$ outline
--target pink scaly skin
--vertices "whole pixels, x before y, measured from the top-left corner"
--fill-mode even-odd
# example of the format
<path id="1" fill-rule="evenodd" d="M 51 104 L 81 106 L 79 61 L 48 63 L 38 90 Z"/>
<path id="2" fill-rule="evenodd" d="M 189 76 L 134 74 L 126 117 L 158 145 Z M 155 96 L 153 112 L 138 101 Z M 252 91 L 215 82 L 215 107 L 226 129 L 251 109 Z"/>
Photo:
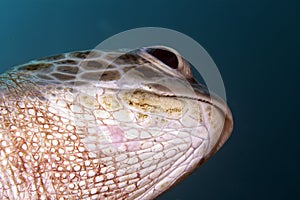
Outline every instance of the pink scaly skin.
<path id="1" fill-rule="evenodd" d="M 123 142 L 125 142 L 124 137 L 124 132 L 120 127 L 116 126 L 106 126 L 106 127 L 110 134 L 110 139 L 111 139 L 113 144 L 117 144 Z"/>
<path id="2" fill-rule="evenodd" d="M 109 133 L 109 137 L 111 141 L 112 144 L 116 146 L 114 147 L 119 147 L 122 145 L 120 144 L 125 144 L 127 152 L 128 151 L 136 151 L 140 149 L 140 142 L 136 141 L 127 141 L 125 137 L 124 132 L 119 126 L 105 126 L 105 128 Z"/>

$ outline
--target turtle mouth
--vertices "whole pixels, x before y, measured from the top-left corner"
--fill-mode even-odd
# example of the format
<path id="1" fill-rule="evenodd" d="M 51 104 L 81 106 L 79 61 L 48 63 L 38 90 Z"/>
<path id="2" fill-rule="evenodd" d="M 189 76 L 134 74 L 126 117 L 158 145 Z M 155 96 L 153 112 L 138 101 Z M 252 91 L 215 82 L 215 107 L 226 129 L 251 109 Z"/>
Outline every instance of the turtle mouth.
<path id="1" fill-rule="evenodd" d="M 217 95 L 212 92 L 206 87 L 198 82 L 193 78 L 189 80 L 188 80 L 194 90 L 194 91 L 196 95 L 196 99 L 199 101 L 210 105 L 215 109 L 214 112 L 219 113 L 223 116 L 223 119 L 218 122 L 223 125 L 223 129 L 222 127 L 221 132 L 216 142 L 213 146 L 212 148 L 209 152 L 202 160 L 199 164 L 200 165 L 204 162 L 220 149 L 223 144 L 227 141 L 231 134 L 233 129 L 233 117 L 229 107 L 228 106 L 225 100 L 224 100 Z"/>

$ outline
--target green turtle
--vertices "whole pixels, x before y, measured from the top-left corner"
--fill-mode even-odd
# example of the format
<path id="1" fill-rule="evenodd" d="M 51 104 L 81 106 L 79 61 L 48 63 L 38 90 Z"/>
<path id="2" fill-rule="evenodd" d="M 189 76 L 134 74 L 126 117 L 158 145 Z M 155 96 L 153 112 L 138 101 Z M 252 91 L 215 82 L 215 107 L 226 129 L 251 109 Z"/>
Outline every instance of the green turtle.
<path id="1" fill-rule="evenodd" d="M 164 46 L 143 47 L 133 51 L 106 51 L 94 50 L 66 53 L 35 60 L 15 67 L 0 76 L 0 199 L 142 199 L 154 199 L 179 182 L 215 153 L 221 147 L 231 134 L 233 123 L 231 112 L 223 101 L 208 93 L 207 89 L 196 81 L 192 75 L 189 63 L 175 50 Z"/>

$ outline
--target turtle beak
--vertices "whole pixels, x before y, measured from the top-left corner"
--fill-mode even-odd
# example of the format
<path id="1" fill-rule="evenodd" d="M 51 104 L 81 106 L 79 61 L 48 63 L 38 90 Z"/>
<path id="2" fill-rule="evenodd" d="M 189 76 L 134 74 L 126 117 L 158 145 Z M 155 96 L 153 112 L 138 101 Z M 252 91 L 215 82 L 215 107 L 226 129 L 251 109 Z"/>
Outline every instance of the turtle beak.
<path id="1" fill-rule="evenodd" d="M 214 118 L 211 119 L 212 123 L 217 122 L 216 126 L 221 128 L 217 130 L 211 130 L 212 134 L 213 133 L 217 136 L 216 141 L 211 144 L 210 152 L 205 156 L 204 160 L 205 160 L 210 157 L 220 149 L 223 144 L 227 141 L 231 134 L 233 129 L 233 117 L 231 112 L 226 102 L 222 99 L 216 95 L 210 92 L 207 87 L 201 84 L 195 79 L 192 77 L 188 79 L 189 82 L 193 88 L 197 98 L 201 102 L 212 105 L 214 111 L 211 111 L 216 115 L 212 115 Z"/>

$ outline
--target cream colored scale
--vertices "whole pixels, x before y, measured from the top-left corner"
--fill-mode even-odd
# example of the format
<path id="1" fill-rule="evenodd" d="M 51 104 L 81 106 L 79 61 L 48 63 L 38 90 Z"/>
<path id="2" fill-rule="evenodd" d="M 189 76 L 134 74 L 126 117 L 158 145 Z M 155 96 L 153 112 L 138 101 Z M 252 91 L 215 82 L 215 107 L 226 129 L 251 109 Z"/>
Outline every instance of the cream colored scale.
<path id="1" fill-rule="evenodd" d="M 153 199 L 176 184 L 217 151 L 229 137 L 232 129 L 232 116 L 225 103 L 214 97 L 210 97 L 205 88 L 199 85 L 195 89 L 191 85 L 197 84 L 192 75 L 188 64 L 175 50 L 165 47 L 148 47 L 127 53 L 119 51 L 115 52 L 89 51 L 68 53 L 41 59 L 16 67 L 0 76 L 0 199 Z"/>

